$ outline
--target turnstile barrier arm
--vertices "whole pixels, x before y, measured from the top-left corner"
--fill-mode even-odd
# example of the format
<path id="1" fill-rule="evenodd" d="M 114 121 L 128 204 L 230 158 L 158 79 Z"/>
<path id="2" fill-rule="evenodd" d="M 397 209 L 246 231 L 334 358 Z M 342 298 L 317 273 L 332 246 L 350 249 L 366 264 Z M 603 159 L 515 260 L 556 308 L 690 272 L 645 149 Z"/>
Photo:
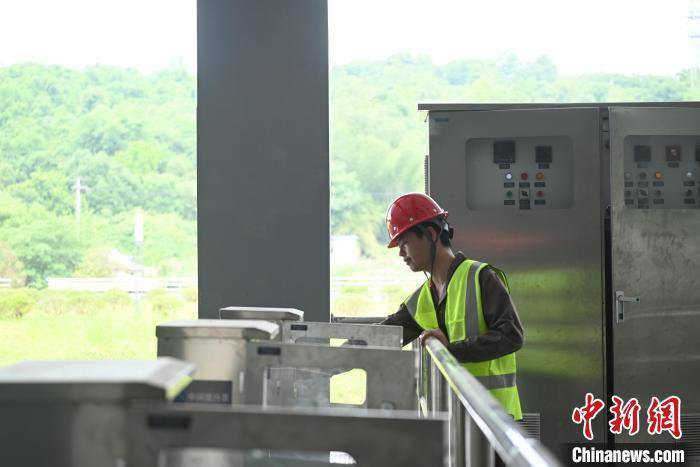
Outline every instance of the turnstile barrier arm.
<path id="1" fill-rule="evenodd" d="M 317 452 L 341 451 L 350 454 L 360 466 L 375 467 L 417 465 L 433 467 L 447 467 L 445 455 L 447 443 L 446 417 L 439 415 L 426 419 L 419 419 L 415 414 L 406 412 L 362 411 L 278 408 L 272 409 L 238 406 L 229 408 L 179 404 L 171 405 L 134 404 L 130 410 L 128 420 L 128 466 L 133 467 L 151 467 L 158 464 L 158 455 L 168 449 L 203 448 L 237 450 L 268 449 L 275 450 Z M 416 440 L 420 440 L 420 448 L 416 448 Z"/>

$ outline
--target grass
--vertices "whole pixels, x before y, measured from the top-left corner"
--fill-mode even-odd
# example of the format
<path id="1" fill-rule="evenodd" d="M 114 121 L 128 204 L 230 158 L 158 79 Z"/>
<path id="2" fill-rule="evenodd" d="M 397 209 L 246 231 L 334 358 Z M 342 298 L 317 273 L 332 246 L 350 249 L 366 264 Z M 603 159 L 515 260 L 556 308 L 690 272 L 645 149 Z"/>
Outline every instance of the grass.
<path id="1" fill-rule="evenodd" d="M 104 359 L 151 359 L 156 357 L 156 347 L 155 328 L 156 324 L 178 319 L 196 319 L 196 305 L 189 305 L 169 312 L 154 313 L 149 309 L 137 312 L 132 309 L 118 310 L 98 310 L 89 314 L 69 313 L 58 315 L 39 311 L 33 312 L 19 319 L 0 321 L 0 333 L 3 337 L 0 346 L 0 366 L 23 360 Z"/>
<path id="2" fill-rule="evenodd" d="M 197 319 L 196 290 L 188 290 L 179 297 L 160 289 L 149 293 L 137 308 L 132 296 L 116 291 L 100 293 L 23 289 L 1 289 L 0 294 L 0 367 L 25 360 L 112 359 L 152 359 L 156 357 L 157 341 L 155 335 L 156 324 L 183 319 Z M 397 257 L 380 261 L 363 261 L 358 264 L 335 269 L 335 277 L 362 277 L 366 285 L 343 286 L 332 291 L 332 313 L 337 316 L 383 316 L 395 312 L 403 301 L 422 280 L 422 276 L 407 272 Z M 366 372 L 360 368 L 331 377 L 330 392 L 331 403 L 362 405 L 366 399 Z M 383 284 L 382 279 L 401 278 L 400 284 Z"/>
<path id="3" fill-rule="evenodd" d="M 196 303 L 188 303 L 167 299 L 174 307 L 163 307 L 163 300 L 156 296 L 142 301 L 138 310 L 130 299 L 126 304 L 122 301 L 116 305 L 105 303 L 99 304 L 100 294 L 58 294 L 52 292 L 43 294 L 30 310 L 18 317 L 4 315 L 0 322 L 0 366 L 26 360 L 101 359 L 151 359 L 156 357 L 156 345 L 155 328 L 157 324 L 178 319 L 197 319 Z"/>

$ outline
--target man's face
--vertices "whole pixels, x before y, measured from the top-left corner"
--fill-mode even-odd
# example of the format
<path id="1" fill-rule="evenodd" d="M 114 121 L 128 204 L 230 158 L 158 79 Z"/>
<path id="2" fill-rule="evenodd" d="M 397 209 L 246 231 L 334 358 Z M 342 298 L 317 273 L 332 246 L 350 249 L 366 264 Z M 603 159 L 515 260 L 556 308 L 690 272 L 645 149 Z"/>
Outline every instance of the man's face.
<path id="1" fill-rule="evenodd" d="M 425 234 L 421 239 L 414 233 L 409 231 L 401 235 L 397 241 L 399 254 L 410 269 L 415 272 L 424 271 L 428 271 L 430 267 L 430 243 L 429 239 Z M 430 230 L 429 228 L 426 234 L 429 234 Z"/>

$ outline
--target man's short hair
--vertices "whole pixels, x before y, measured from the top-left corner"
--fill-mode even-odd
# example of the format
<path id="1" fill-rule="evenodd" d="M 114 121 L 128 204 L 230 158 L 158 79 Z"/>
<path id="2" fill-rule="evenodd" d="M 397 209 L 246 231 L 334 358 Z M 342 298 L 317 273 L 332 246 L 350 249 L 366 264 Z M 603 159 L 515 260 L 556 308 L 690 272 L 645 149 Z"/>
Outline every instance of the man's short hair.
<path id="1" fill-rule="evenodd" d="M 417 237 L 422 238 L 426 229 L 431 227 L 437 233 L 441 244 L 447 247 L 451 247 L 451 239 L 453 235 L 453 229 L 442 217 L 429 220 L 412 227 L 407 232 L 413 232 Z"/>

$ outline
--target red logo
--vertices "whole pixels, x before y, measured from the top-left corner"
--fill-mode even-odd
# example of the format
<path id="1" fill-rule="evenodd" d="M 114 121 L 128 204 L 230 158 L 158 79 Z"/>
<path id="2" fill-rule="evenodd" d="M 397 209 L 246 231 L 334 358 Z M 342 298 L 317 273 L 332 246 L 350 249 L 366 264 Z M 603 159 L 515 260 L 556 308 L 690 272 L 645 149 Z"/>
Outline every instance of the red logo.
<path id="1" fill-rule="evenodd" d="M 640 404 L 636 398 L 631 398 L 625 405 L 623 400 L 617 396 L 612 396 L 613 406 L 608 410 L 613 414 L 613 418 L 609 423 L 611 433 L 616 434 L 621 434 L 623 428 L 627 430 L 630 436 L 633 436 L 639 432 L 639 420 Z"/>
<path id="2" fill-rule="evenodd" d="M 680 439 L 682 435 L 680 424 L 680 415 L 681 401 L 679 397 L 675 396 L 670 396 L 660 402 L 658 398 L 654 396 L 651 400 L 651 403 L 647 411 L 648 421 L 648 431 L 649 435 L 660 434 L 665 431 L 669 432 L 675 439 Z"/>
<path id="3" fill-rule="evenodd" d="M 577 424 L 583 423 L 583 431 L 584 437 L 589 440 L 593 440 L 593 436 L 591 424 L 591 420 L 604 408 L 605 404 L 600 400 L 595 398 L 591 393 L 586 393 L 586 404 L 582 407 L 578 407 L 573 410 L 572 417 L 573 422 Z"/>
<path id="4" fill-rule="evenodd" d="M 670 396 L 661 401 L 654 395 L 647 410 L 647 432 L 652 435 L 668 432 L 676 439 L 680 439 L 682 435 L 680 424 L 681 399 L 676 396 Z M 641 406 L 636 398 L 631 398 L 626 402 L 620 397 L 612 395 L 612 405 L 609 409 L 613 416 L 609 423 L 610 432 L 614 434 L 622 434 L 623 430 L 627 431 L 630 436 L 636 435 L 640 430 L 639 417 Z M 583 424 L 583 434 L 586 439 L 593 440 L 592 421 L 605 406 L 602 400 L 596 398 L 590 393 L 586 393 L 585 406 L 573 408 L 572 421 L 577 424 Z"/>

